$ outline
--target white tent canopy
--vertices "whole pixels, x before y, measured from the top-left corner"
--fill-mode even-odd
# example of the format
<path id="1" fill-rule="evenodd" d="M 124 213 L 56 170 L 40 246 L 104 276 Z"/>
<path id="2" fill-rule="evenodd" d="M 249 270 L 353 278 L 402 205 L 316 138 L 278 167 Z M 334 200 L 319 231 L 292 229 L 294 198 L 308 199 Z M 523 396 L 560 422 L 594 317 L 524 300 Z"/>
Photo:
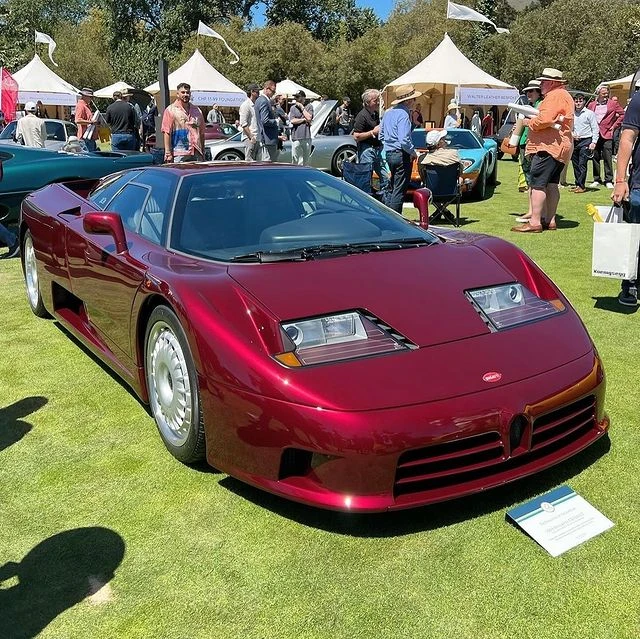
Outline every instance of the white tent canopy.
<path id="1" fill-rule="evenodd" d="M 62 105 L 75 106 L 79 91 L 73 85 L 69 84 L 43 63 L 37 53 L 32 60 L 24 67 L 12 75 L 18 84 L 19 91 L 18 98 L 20 103 L 41 100 L 44 105 Z"/>
<path id="2" fill-rule="evenodd" d="M 509 89 L 513 87 L 487 73 L 470 61 L 455 45 L 447 33 L 441 43 L 423 60 L 414 67 L 387 85 L 384 90 L 385 106 L 389 106 L 395 97 L 394 87 L 410 84 L 425 95 L 418 99 L 423 108 L 424 120 L 433 120 L 439 125 L 436 119 L 444 118 L 445 109 L 449 101 L 454 98 L 458 87 L 467 87 Z"/>
<path id="3" fill-rule="evenodd" d="M 126 90 L 132 90 L 135 88 L 130 85 L 122 81 L 120 81 L 105 87 L 94 92 L 94 97 L 101 98 L 112 98 L 115 91 L 123 92 Z"/>
<path id="4" fill-rule="evenodd" d="M 276 84 L 276 93 L 287 97 L 291 97 L 296 93 L 301 90 L 305 93 L 307 99 L 316 100 L 320 98 L 320 95 L 313 91 L 287 78 L 284 80 Z"/>
<path id="5" fill-rule="evenodd" d="M 192 93 L 192 103 L 199 105 L 239 106 L 246 98 L 246 93 L 216 70 L 204 57 L 197 48 L 193 55 L 180 67 L 168 75 L 169 90 L 174 94 L 177 90 L 177 85 L 183 82 L 190 84 Z M 145 88 L 148 93 L 157 94 L 160 90 L 159 83 L 157 82 Z"/>

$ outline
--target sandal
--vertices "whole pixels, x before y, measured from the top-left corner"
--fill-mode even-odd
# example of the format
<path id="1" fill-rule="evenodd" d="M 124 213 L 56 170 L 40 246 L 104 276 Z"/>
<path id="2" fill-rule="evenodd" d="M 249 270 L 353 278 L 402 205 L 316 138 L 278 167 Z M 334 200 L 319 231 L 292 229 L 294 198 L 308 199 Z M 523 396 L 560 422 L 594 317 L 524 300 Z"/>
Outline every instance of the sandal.
<path id="1" fill-rule="evenodd" d="M 523 233 L 540 233 L 544 230 L 542 225 L 534 226 L 527 222 L 518 226 L 511 227 L 511 231 Z"/>

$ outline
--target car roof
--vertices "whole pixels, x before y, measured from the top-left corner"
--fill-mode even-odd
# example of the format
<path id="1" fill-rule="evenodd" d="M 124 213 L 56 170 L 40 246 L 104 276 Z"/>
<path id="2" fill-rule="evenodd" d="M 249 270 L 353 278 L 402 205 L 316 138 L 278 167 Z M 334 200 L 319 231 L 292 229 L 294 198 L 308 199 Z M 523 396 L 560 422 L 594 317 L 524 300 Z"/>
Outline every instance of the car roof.
<path id="1" fill-rule="evenodd" d="M 166 165 L 151 167 L 146 167 L 146 171 L 156 169 L 169 171 L 178 175 L 184 175 L 188 173 L 198 173 L 216 172 L 227 169 L 250 170 L 268 170 L 285 168 L 288 170 L 316 170 L 311 167 L 280 163 L 245 161 L 232 161 L 226 162 L 217 161 L 213 162 L 189 162 Z"/>

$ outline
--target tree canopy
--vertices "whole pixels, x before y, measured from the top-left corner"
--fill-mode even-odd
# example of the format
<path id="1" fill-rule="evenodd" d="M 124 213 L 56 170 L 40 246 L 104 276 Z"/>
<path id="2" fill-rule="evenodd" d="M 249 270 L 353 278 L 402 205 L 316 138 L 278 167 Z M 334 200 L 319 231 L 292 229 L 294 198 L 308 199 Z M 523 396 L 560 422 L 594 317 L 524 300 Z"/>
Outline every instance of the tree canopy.
<path id="1" fill-rule="evenodd" d="M 211 0 L 198 4 L 181 0 L 50 0 L 46 5 L 24 0 L 0 0 L 0 64 L 15 71 L 31 59 L 34 49 L 34 28 L 53 36 L 59 45 L 56 54 L 60 75 L 77 86 L 100 86 L 122 79 L 136 86 L 145 86 L 156 79 L 158 58 L 165 57 L 174 69 L 191 55 L 197 46 L 218 70 L 240 86 L 270 78 L 278 81 L 288 77 L 324 94 L 356 97 L 367 87 L 382 87 L 426 57 L 448 32 L 461 51 L 487 72 L 511 84 L 521 87 L 548 65 L 563 70 L 573 86 L 591 90 L 601 81 L 633 73 L 640 65 L 640 51 L 634 45 L 640 34 L 640 4 L 626 0 L 540 0 L 518 13 L 504 0 L 475 0 L 473 6 L 500 26 L 510 28 L 510 34 L 498 34 L 487 24 L 446 19 L 446 0 L 400 0 L 384 24 L 370 10 L 356 6 L 355 0 L 265 0 L 265 26 L 257 27 L 250 21 L 258 0 Z M 199 19 L 219 32 L 240 55 L 240 63 L 229 66 L 230 57 L 220 40 L 195 36 Z"/>

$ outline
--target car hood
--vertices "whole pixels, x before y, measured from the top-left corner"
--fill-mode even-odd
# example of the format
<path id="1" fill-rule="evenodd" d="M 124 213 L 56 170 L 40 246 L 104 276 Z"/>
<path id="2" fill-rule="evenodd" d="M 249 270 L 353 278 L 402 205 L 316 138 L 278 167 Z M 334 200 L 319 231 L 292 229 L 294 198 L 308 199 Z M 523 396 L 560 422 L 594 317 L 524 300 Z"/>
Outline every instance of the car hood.
<path id="1" fill-rule="evenodd" d="M 281 321 L 315 316 L 359 308 L 369 311 L 419 346 L 430 346 L 489 333 L 487 327 L 464 295 L 464 290 L 514 281 L 514 277 L 502 266 L 476 246 L 459 243 L 444 243 L 431 246 L 302 262 L 230 266 L 229 274 L 264 305 Z"/>

